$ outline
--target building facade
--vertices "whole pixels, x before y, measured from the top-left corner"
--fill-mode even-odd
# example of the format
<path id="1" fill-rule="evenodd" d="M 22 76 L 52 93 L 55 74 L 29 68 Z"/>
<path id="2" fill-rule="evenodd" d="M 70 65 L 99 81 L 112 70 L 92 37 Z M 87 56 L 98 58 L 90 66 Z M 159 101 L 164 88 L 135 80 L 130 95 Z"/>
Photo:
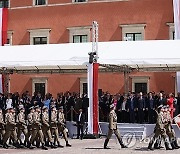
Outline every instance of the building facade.
<path id="1" fill-rule="evenodd" d="M 92 41 L 91 37 L 92 21 L 97 21 L 99 25 L 99 41 L 130 41 L 153 40 L 163 40 L 174 39 L 173 8 L 173 4 L 172 0 L 8 0 L 1 0 L 0 7 L 9 7 L 8 18 L 8 37 L 7 44 L 14 45 L 25 45 L 48 44 L 73 43 L 80 43 Z M 10 75 L 9 82 L 10 82 L 9 91 L 13 92 L 17 91 L 21 93 L 27 90 L 31 92 L 38 91 L 51 92 L 55 97 L 58 92 L 63 92 L 68 91 L 81 93 L 86 92 L 87 82 L 87 73 L 55 74 L 15 74 Z M 166 93 L 176 92 L 176 72 L 133 72 L 129 74 L 129 90 L 138 92 L 141 91 L 146 92 L 153 91 L 158 92 L 163 89 Z M 99 88 L 103 91 L 108 91 L 113 94 L 120 92 L 120 93 L 124 93 L 124 74 L 121 72 L 105 72 L 99 74 Z M 121 53 L 125 54 L 125 51 L 118 51 Z M 152 54 L 145 51 L 144 54 Z M 131 52 L 136 52 L 135 50 Z M 29 54 L 25 52 L 24 54 Z"/>

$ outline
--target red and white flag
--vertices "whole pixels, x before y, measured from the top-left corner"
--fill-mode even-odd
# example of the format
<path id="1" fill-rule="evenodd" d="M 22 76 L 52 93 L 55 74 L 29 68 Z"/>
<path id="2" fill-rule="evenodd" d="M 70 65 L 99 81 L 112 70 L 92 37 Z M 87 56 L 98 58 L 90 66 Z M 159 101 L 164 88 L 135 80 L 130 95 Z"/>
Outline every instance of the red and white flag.
<path id="1" fill-rule="evenodd" d="M 97 63 L 92 63 L 94 64 L 89 64 L 88 69 L 88 96 L 89 100 L 88 117 L 88 133 L 91 134 L 97 135 L 99 130 L 99 124 L 98 126 L 99 121 L 98 102 L 98 72 L 99 64 Z"/>
<path id="2" fill-rule="evenodd" d="M 2 46 L 7 43 L 7 23 L 8 17 L 7 19 L 8 15 L 8 9 L 6 8 L 0 8 L 0 46 Z M 4 88 L 3 83 L 3 76 L 4 75 L 0 74 L 0 91 L 2 94 L 3 90 L 3 86 Z"/>

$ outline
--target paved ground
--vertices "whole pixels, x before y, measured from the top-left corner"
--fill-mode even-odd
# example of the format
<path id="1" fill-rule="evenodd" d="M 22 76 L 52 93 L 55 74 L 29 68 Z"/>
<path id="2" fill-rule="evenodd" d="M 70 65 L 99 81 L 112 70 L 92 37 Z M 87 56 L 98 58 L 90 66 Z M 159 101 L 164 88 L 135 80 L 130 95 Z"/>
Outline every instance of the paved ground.
<path id="1" fill-rule="evenodd" d="M 58 154 L 62 153 L 67 154 L 109 154 L 120 154 L 118 153 L 125 154 L 134 154 L 132 153 L 141 154 L 146 154 L 144 153 L 152 154 L 150 153 L 157 154 L 161 154 L 165 153 L 172 154 L 178 154 L 180 153 L 180 149 L 171 151 L 167 151 L 164 149 L 156 150 L 152 151 L 148 151 L 147 148 L 148 143 L 147 145 L 148 140 L 141 142 L 133 140 L 130 144 L 128 149 L 121 149 L 116 139 L 111 139 L 109 143 L 109 147 L 112 148 L 107 150 L 103 149 L 104 138 L 102 139 L 93 139 L 75 140 L 77 139 L 70 140 L 70 142 L 72 145 L 72 147 L 70 148 L 64 147 L 63 149 L 57 148 L 59 149 L 50 149 L 46 151 L 45 150 L 37 149 L 30 150 L 28 149 L 12 149 L 14 148 L 8 149 L 4 149 L 0 148 L 0 154 Z M 62 141 L 62 145 L 64 143 L 63 139 Z M 126 142 L 126 140 L 123 141 Z"/>

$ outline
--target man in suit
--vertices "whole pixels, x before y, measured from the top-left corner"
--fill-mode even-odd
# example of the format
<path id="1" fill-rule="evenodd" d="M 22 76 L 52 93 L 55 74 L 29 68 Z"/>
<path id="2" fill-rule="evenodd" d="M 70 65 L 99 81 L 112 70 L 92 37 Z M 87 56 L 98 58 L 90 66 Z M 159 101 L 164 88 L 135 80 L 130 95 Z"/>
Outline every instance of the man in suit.
<path id="1" fill-rule="evenodd" d="M 4 97 L 2 93 L 0 93 L 0 109 L 3 109 L 1 110 L 5 109 L 5 101 Z"/>
<path id="2" fill-rule="evenodd" d="M 83 129 L 85 121 L 85 116 L 82 109 L 79 109 L 79 114 L 77 116 L 77 139 L 79 139 L 79 136 L 82 141 L 84 134 L 83 132 L 85 130 Z"/>
<path id="3" fill-rule="evenodd" d="M 144 116 L 145 104 L 145 100 L 143 96 L 142 92 L 140 92 L 139 95 L 137 103 L 138 115 L 138 120 L 140 124 L 141 122 L 141 125 L 144 121 Z"/>
<path id="4" fill-rule="evenodd" d="M 108 143 L 110 138 L 111 138 L 112 134 L 114 133 L 116 136 L 122 148 L 126 148 L 128 147 L 124 145 L 118 129 L 117 126 L 117 116 L 115 112 L 115 109 L 114 104 L 111 104 L 110 106 L 109 121 L 109 129 L 107 137 L 104 143 L 104 149 L 109 149 L 107 146 Z"/>
<path id="5" fill-rule="evenodd" d="M 148 114 L 148 120 L 150 124 L 154 123 L 154 117 L 155 115 L 154 114 L 155 110 L 154 112 L 155 106 L 155 100 L 151 92 L 150 92 L 148 96 L 147 102 Z"/>
<path id="6" fill-rule="evenodd" d="M 134 94 L 132 92 L 128 98 L 127 103 L 127 110 L 129 113 L 130 123 L 134 123 L 135 121 L 135 114 L 136 102 L 136 98 Z"/>

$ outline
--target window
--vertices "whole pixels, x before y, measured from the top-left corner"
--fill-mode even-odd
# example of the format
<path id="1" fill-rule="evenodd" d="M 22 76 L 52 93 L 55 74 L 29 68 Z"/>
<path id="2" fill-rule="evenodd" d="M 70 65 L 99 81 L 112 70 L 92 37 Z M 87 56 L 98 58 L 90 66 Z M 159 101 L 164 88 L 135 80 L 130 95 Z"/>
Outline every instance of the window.
<path id="1" fill-rule="evenodd" d="M 167 24 L 169 27 L 169 39 L 171 40 L 175 40 L 175 32 L 174 23 L 167 23 Z"/>
<path id="2" fill-rule="evenodd" d="M 135 41 L 142 40 L 142 33 L 126 33 L 126 41 Z"/>
<path id="3" fill-rule="evenodd" d="M 34 45 L 43 44 L 47 44 L 47 37 L 34 37 L 33 39 L 33 43 Z"/>
<path id="4" fill-rule="evenodd" d="M 7 40 L 6 45 L 12 45 L 12 41 L 13 31 L 8 31 L 7 34 Z"/>
<path id="5" fill-rule="evenodd" d="M 80 96 L 83 94 L 87 94 L 87 87 L 88 89 L 87 84 L 87 78 L 83 77 L 81 78 L 80 79 Z"/>
<path id="6" fill-rule="evenodd" d="M 79 43 L 86 42 L 90 42 L 90 35 L 91 31 L 89 30 L 93 27 L 91 26 L 87 26 L 83 27 L 73 27 L 67 28 L 69 31 L 69 42 L 72 43 Z"/>
<path id="7" fill-rule="evenodd" d="M 32 94 L 34 94 L 34 92 L 40 92 L 42 95 L 43 97 L 47 92 L 47 86 L 48 78 L 43 77 L 41 78 L 32 78 Z"/>
<path id="8" fill-rule="evenodd" d="M 139 76 L 137 77 L 132 77 L 132 91 L 135 92 L 140 93 L 138 92 L 148 93 L 149 91 L 149 79 L 151 79 L 147 76 L 142 77 L 144 76 Z"/>
<path id="9" fill-rule="evenodd" d="M 79 43 L 88 42 L 87 39 L 87 35 L 74 35 L 73 38 L 73 43 Z"/>
<path id="10" fill-rule="evenodd" d="M 34 3 L 34 5 L 46 5 L 47 4 L 47 0 L 35 0 Z"/>
<path id="11" fill-rule="evenodd" d="M 86 2 L 88 0 L 73 0 L 73 2 Z"/>
<path id="12" fill-rule="evenodd" d="M 144 37 L 145 33 L 146 32 L 144 32 L 146 24 L 130 24 L 126 25 L 120 25 L 120 26 L 122 29 L 122 40 L 125 41 L 133 41 L 144 40 L 145 36 Z"/>
<path id="13" fill-rule="evenodd" d="M 28 30 L 30 34 L 30 45 L 45 44 L 49 44 L 49 37 L 51 29 L 36 29 L 32 30 Z"/>
<path id="14" fill-rule="evenodd" d="M 0 0 L 0 8 L 8 8 L 9 6 L 9 0 Z"/>

